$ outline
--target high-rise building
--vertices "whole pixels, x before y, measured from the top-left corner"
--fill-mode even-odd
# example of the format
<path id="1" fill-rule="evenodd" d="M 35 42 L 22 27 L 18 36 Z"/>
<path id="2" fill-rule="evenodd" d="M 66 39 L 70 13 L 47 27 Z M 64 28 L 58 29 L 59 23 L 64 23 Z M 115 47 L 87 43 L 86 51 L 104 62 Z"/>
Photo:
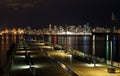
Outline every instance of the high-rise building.
<path id="1" fill-rule="evenodd" d="M 53 30 L 52 29 L 52 25 L 50 23 L 49 27 L 49 31 Z"/>

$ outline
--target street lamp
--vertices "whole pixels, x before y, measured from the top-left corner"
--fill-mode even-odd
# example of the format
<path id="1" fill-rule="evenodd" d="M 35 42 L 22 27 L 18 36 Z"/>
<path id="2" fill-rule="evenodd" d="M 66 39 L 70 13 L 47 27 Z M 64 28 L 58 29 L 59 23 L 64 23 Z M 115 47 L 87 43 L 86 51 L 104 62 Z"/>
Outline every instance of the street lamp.
<path id="1" fill-rule="evenodd" d="M 94 34 L 93 36 L 93 49 L 92 53 L 93 57 L 94 67 L 96 66 L 96 62 L 95 51 L 95 44 L 96 46 L 95 42 L 95 38 L 96 38 Z"/>
<path id="2" fill-rule="evenodd" d="M 110 57 L 111 61 L 111 68 L 113 66 L 113 62 L 112 55 L 112 49 L 113 45 L 112 44 L 112 40 L 110 43 L 110 48 L 111 46 L 110 51 L 110 55 L 111 59 Z"/>
<path id="3" fill-rule="evenodd" d="M 111 40 L 110 43 L 110 48 L 111 46 L 110 50 L 110 54 L 111 64 L 109 68 L 108 67 L 108 72 L 111 73 L 115 73 L 116 70 L 114 66 L 113 68 L 113 61 L 112 57 L 113 51 L 113 45 Z"/>

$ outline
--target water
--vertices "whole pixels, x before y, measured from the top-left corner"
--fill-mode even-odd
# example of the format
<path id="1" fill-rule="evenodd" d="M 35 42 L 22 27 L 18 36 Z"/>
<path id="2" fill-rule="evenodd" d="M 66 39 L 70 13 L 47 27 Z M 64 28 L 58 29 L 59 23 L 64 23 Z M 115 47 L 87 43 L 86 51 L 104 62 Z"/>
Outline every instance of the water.
<path id="1" fill-rule="evenodd" d="M 71 49 L 77 50 L 84 53 L 88 55 L 92 55 L 96 57 L 104 58 L 106 60 L 111 60 L 111 56 L 112 56 L 113 61 L 118 61 L 116 62 L 120 61 L 120 38 L 119 34 L 104 34 L 106 33 L 96 34 L 95 33 L 92 35 L 50 35 L 34 36 L 34 39 L 41 40 L 39 39 L 44 39 L 45 41 L 50 42 L 55 45 L 56 44 L 58 44 L 62 46 L 63 47 L 67 47 Z M 112 54 L 111 54 L 111 50 L 112 50 Z M 112 41 L 112 46 L 111 44 Z"/>

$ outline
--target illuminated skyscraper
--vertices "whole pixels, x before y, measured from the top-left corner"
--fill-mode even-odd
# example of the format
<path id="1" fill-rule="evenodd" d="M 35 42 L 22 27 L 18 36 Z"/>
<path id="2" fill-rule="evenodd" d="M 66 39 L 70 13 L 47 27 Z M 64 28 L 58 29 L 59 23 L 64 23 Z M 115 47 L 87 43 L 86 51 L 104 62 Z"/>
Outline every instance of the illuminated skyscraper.
<path id="1" fill-rule="evenodd" d="M 52 29 L 52 25 L 50 23 L 49 27 L 49 31 L 53 30 Z"/>

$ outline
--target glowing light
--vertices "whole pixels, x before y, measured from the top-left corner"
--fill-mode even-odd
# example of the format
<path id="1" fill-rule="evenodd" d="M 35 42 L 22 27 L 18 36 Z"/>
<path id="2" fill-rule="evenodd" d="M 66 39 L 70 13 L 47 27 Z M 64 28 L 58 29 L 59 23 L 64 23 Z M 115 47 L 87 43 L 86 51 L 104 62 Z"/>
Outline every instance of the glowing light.
<path id="1" fill-rule="evenodd" d="M 16 53 L 25 53 L 26 51 L 21 51 L 16 51 Z M 32 51 L 28 51 L 27 50 L 28 53 Z"/>
<path id="2" fill-rule="evenodd" d="M 62 64 L 60 64 L 63 69 L 66 69 L 66 66 L 65 65 L 61 63 Z"/>
<path id="3" fill-rule="evenodd" d="M 15 32 L 16 30 L 17 29 L 13 28 L 12 32 Z"/>
<path id="4" fill-rule="evenodd" d="M 25 32 L 23 30 L 19 28 L 17 32 L 19 33 L 17 34 L 21 34 Z"/>
<path id="5" fill-rule="evenodd" d="M 19 58 L 25 58 L 25 55 L 19 55 L 21 56 L 18 55 L 14 57 Z"/>
<path id="6" fill-rule="evenodd" d="M 1 33 L 1 35 L 5 33 L 4 31 L 1 31 L 0 35 Z"/>
<path id="7" fill-rule="evenodd" d="M 8 33 L 8 29 L 5 29 L 4 33 Z"/>
<path id="8" fill-rule="evenodd" d="M 30 57 L 35 58 L 35 57 L 39 57 L 41 55 L 30 55 Z"/>
<path id="9" fill-rule="evenodd" d="M 12 32 L 15 34 L 16 34 L 16 31 Z"/>
<path id="10" fill-rule="evenodd" d="M 106 60 L 110 59 L 109 58 L 109 36 L 107 34 L 106 39 Z M 108 64 L 108 61 L 105 62 Z"/>
<path id="11" fill-rule="evenodd" d="M 71 54 L 69 55 L 70 63 L 72 63 L 72 55 Z"/>
<path id="12" fill-rule="evenodd" d="M 38 46 L 39 48 L 44 49 L 52 49 L 52 47 L 50 46 Z"/>
<path id="13" fill-rule="evenodd" d="M 92 64 L 83 64 L 83 66 L 92 67 L 96 67 L 105 66 L 102 64 L 96 64 L 90 63 Z"/>
<path id="14" fill-rule="evenodd" d="M 75 33 L 67 31 L 68 32 L 60 32 L 56 34 L 65 34 L 63 35 L 67 34 L 70 35 L 71 34 L 75 34 Z"/>
<path id="15" fill-rule="evenodd" d="M 107 40 L 109 40 L 109 36 L 107 34 Z"/>
<path id="16" fill-rule="evenodd" d="M 35 45 L 41 45 L 42 46 L 46 44 L 44 43 L 35 43 Z"/>
<path id="17" fill-rule="evenodd" d="M 93 35 L 93 42 L 95 39 L 95 35 Z"/>
<path id="18" fill-rule="evenodd" d="M 32 67 L 39 68 L 43 68 L 48 66 L 49 65 L 41 64 L 34 64 L 36 65 L 32 65 Z"/>
<path id="19" fill-rule="evenodd" d="M 28 65 L 18 65 L 20 66 L 16 65 L 12 67 L 13 70 L 17 70 L 20 69 L 18 70 L 26 69 L 30 69 L 31 67 L 40 68 L 46 67 L 48 65 L 43 65 L 38 64 L 34 65 L 30 65 L 32 66 Z"/>
<path id="20" fill-rule="evenodd" d="M 12 70 L 13 68 L 13 70 L 22 69 L 28 69 L 29 67 L 29 65 L 19 65 L 21 66 L 16 65 L 18 66 L 13 66 Z"/>

